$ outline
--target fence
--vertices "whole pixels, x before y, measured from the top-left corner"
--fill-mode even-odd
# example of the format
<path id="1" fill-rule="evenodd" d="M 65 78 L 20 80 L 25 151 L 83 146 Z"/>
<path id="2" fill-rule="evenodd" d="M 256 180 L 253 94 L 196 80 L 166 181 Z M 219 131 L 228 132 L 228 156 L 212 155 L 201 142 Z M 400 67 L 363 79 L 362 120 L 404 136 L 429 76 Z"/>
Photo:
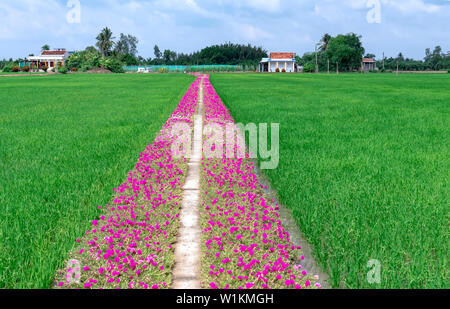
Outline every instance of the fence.
<path id="1" fill-rule="evenodd" d="M 151 72 L 158 72 L 162 69 L 166 69 L 169 72 L 213 72 L 211 71 L 218 72 L 216 71 L 223 72 L 231 72 L 242 71 L 242 66 L 238 65 L 194 65 L 190 66 L 182 65 L 144 65 L 140 66 L 124 66 L 124 70 L 127 72 L 138 72 L 138 69 L 146 69 Z"/>
<path id="2" fill-rule="evenodd" d="M 21 61 L 23 62 L 19 62 L 19 66 L 21 69 L 25 66 L 30 66 L 30 63 L 27 61 Z"/>

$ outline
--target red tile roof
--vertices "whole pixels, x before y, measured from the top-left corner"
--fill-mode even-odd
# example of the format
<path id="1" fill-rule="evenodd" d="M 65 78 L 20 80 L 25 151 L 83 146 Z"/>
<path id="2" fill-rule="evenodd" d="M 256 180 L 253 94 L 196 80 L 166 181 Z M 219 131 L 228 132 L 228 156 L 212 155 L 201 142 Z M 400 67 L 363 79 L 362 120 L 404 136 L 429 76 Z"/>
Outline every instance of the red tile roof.
<path id="1" fill-rule="evenodd" d="M 376 62 L 375 59 L 371 58 L 364 58 L 362 61 L 365 63 L 369 63 Z"/>
<path id="2" fill-rule="evenodd" d="M 273 59 L 293 59 L 294 57 L 294 53 L 270 53 L 270 58 Z"/>
<path id="3" fill-rule="evenodd" d="M 64 50 L 60 50 L 56 51 L 42 51 L 41 55 L 43 56 L 48 55 L 46 56 L 51 55 L 65 55 L 66 51 Z"/>

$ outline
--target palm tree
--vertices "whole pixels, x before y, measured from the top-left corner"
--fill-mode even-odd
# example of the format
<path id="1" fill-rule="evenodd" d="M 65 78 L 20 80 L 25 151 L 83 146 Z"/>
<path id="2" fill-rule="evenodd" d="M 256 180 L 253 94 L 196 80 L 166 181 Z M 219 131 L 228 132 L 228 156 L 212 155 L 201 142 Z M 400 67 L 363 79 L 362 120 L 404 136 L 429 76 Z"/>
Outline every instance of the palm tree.
<path id="1" fill-rule="evenodd" d="M 114 44 L 114 40 L 113 42 L 114 37 L 112 37 L 113 34 L 111 30 L 107 27 L 100 32 L 100 34 L 96 37 L 97 41 L 96 45 L 101 53 L 103 57 L 105 57 L 109 55 Z"/>
<path id="2" fill-rule="evenodd" d="M 327 33 L 325 34 L 324 34 L 320 42 L 318 43 L 322 44 L 320 46 L 320 50 L 322 51 L 326 51 L 328 48 L 329 43 L 332 37 Z"/>

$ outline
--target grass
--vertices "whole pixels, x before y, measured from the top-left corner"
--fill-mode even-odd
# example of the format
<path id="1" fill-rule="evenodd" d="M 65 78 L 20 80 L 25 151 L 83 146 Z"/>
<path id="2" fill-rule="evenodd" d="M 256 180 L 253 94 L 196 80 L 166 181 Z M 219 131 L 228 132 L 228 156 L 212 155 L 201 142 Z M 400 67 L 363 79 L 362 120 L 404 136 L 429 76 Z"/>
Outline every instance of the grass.
<path id="1" fill-rule="evenodd" d="M 449 171 L 450 143 L 450 75 L 423 75 L 403 74 L 399 76 L 375 74 L 322 75 L 214 74 L 210 80 L 238 123 L 280 123 L 280 163 L 277 169 L 266 171 L 282 202 L 291 209 L 306 239 L 313 245 L 317 261 L 329 275 L 332 287 L 351 288 L 448 288 L 448 273 Z M 368 260 L 377 259 L 381 264 L 381 283 L 370 284 L 367 279 Z"/>
<path id="2" fill-rule="evenodd" d="M 129 170 L 133 169 L 141 151 L 149 144 L 195 78 L 185 75 L 72 75 L 68 76 L 24 77 L 18 79 L 0 78 L 0 288 L 50 288 L 56 270 L 63 267 L 64 261 L 74 245 L 75 239 L 81 236 L 100 212 L 97 206 L 106 204 L 113 194 L 112 189 L 121 183 Z"/>

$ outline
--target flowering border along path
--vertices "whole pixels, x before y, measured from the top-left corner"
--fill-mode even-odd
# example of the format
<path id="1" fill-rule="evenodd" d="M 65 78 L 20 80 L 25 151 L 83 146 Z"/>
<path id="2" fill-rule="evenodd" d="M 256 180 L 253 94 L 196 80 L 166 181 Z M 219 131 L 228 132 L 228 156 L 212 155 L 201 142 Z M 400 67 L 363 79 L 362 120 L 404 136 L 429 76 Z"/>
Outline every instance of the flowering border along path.
<path id="1" fill-rule="evenodd" d="M 187 166 L 187 159 L 178 159 L 172 154 L 171 147 L 176 138 L 172 133 L 171 127 L 178 122 L 185 122 L 192 128 L 198 100 L 200 77 L 198 77 L 184 96 L 176 109 L 157 136 L 153 144 L 149 145 L 141 155 L 134 170 L 130 172 L 126 181 L 114 190 L 116 193 L 112 203 L 106 206 L 103 214 L 99 219 L 92 222 L 92 229 L 88 230 L 82 239 L 77 239 L 77 246 L 71 254 L 66 268 L 57 272 L 55 284 L 57 288 L 168 288 L 172 280 L 172 271 L 174 263 L 174 245 L 179 227 L 179 215 L 182 198 L 182 187 L 185 181 Z"/>
<path id="2" fill-rule="evenodd" d="M 201 272 L 203 288 L 238 289 L 260 288 L 265 289 L 283 289 L 320 288 L 318 277 L 309 275 L 299 263 L 304 259 L 298 246 L 294 246 L 290 241 L 289 234 L 283 227 L 279 218 L 278 207 L 269 202 L 255 173 L 255 166 L 247 159 L 234 159 L 225 157 L 225 149 L 222 154 L 215 158 L 208 157 L 202 159 L 202 203 L 201 207 L 202 235 L 202 259 Z M 226 124 L 234 124 L 233 119 L 209 81 L 209 77 L 204 77 L 204 95 L 205 125 L 211 124 L 220 125 L 225 133 Z M 204 135 L 204 149 L 213 151 L 219 146 L 209 142 L 212 134 Z M 234 146 L 235 154 L 238 147 Z"/>

